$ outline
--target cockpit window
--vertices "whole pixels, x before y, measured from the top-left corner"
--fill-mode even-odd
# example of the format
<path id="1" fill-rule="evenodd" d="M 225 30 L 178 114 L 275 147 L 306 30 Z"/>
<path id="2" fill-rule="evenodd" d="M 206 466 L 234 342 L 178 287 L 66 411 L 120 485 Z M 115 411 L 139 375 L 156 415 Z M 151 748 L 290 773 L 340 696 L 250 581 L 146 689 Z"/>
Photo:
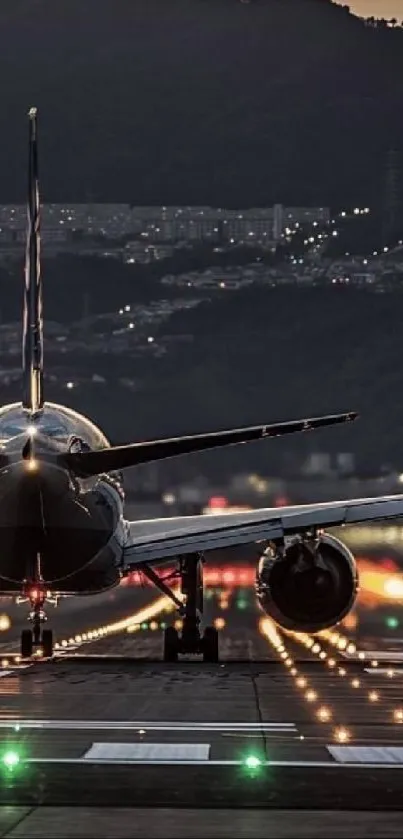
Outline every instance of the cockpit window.
<path id="1" fill-rule="evenodd" d="M 86 417 L 65 406 L 58 405 L 51 403 L 46 403 L 43 413 L 35 420 L 31 421 L 19 404 L 12 404 L 0 408 L 0 442 L 4 443 L 19 435 L 29 432 L 30 425 L 36 428 L 39 434 L 52 438 L 58 441 L 67 442 L 70 437 L 77 437 L 90 449 L 105 448 L 110 444 L 102 431 Z"/>
<path id="2" fill-rule="evenodd" d="M 55 438 L 66 438 L 68 435 L 68 431 L 67 427 L 58 421 L 53 421 L 47 417 L 44 421 L 39 424 L 38 429 L 41 433 L 47 436 Z"/>
<path id="3" fill-rule="evenodd" d="M 3 418 L 0 417 L 0 438 L 4 439 L 8 439 L 21 434 L 27 431 L 30 425 L 25 416 L 7 416 Z M 37 428 L 39 433 L 43 434 L 50 437 L 62 439 L 68 435 L 67 427 L 62 423 L 51 418 L 47 417 L 42 419 L 37 423 L 31 423 L 31 425 Z"/>

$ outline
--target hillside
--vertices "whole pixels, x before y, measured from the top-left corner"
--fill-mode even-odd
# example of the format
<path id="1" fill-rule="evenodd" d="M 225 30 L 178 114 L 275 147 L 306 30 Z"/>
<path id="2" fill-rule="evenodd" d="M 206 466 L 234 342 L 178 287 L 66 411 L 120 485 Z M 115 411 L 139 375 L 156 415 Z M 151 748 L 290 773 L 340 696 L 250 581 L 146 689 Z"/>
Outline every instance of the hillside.
<path id="1" fill-rule="evenodd" d="M 240 206 L 268 205 L 278 200 L 290 204 L 370 204 L 379 198 L 382 165 L 387 149 L 400 144 L 403 133 L 403 29 L 373 29 L 330 0 L 253 0 L 247 4 L 234 0 L 91 0 L 43 0 L 27 4 L 26 0 L 2 0 L 0 11 L 2 46 L 0 61 L 1 124 L 3 141 L 0 169 L 2 202 L 23 201 L 25 193 L 25 111 L 33 102 L 40 107 L 43 196 L 46 201 L 130 201 L 136 204 L 186 203 Z"/>
<path id="2" fill-rule="evenodd" d="M 403 425 L 403 332 L 401 327 L 403 294 L 379 294 L 339 289 L 290 291 L 265 289 L 243 292 L 174 316 L 156 335 L 157 342 L 165 336 L 186 333 L 194 334 L 193 344 L 170 344 L 169 353 L 163 358 L 133 361 L 130 371 L 126 357 L 103 355 L 94 361 L 94 370 L 107 377 L 108 387 L 98 385 L 79 387 L 74 391 L 61 390 L 47 383 L 47 398 L 68 403 L 94 417 L 119 442 L 229 427 L 249 423 L 267 422 L 345 410 L 358 410 L 362 417 L 353 425 L 249 447 L 217 456 L 205 454 L 200 461 L 218 469 L 235 465 L 256 468 L 281 468 L 284 457 L 300 457 L 310 450 L 355 451 L 361 467 L 371 470 L 389 462 L 403 471 L 402 429 Z M 118 386 L 117 378 L 130 374 L 141 379 L 141 389 L 134 394 Z M 21 398 L 19 384 L 10 388 L 1 388 L 0 402 Z"/>
<path id="3" fill-rule="evenodd" d="M 168 406 L 179 404 L 178 417 L 185 417 L 188 428 L 258 421 L 261 417 L 278 419 L 342 410 L 358 410 L 361 415 L 359 422 L 344 429 L 287 441 L 287 449 L 298 451 L 324 446 L 335 451 L 354 449 L 363 465 L 391 462 L 403 468 L 403 448 L 401 434 L 403 423 L 403 368 L 403 336 L 401 325 L 403 298 L 400 294 L 380 295 L 350 290 L 275 290 L 248 291 L 213 305 L 207 304 L 183 316 L 178 314 L 171 320 L 171 329 L 195 333 L 194 351 L 170 356 L 158 382 L 153 383 L 153 388 L 163 387 Z M 179 419 L 181 431 L 186 423 Z"/>

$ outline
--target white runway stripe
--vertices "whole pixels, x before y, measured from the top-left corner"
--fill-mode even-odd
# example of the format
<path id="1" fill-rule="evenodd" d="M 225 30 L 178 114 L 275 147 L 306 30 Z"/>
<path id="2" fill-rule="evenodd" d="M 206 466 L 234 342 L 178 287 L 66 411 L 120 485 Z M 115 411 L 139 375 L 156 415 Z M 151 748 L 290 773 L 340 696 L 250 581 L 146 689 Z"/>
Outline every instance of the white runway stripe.
<path id="1" fill-rule="evenodd" d="M 399 675 L 403 675 L 403 667 L 391 665 L 393 666 L 386 668 L 378 667 L 374 668 L 372 667 L 368 667 L 364 668 L 364 672 L 369 673 L 373 675 L 389 675 L 392 671 L 395 676 Z"/>
<path id="2" fill-rule="evenodd" d="M 384 660 L 392 662 L 396 661 L 399 662 L 403 662 L 403 652 L 392 650 L 371 650 L 369 651 L 365 650 L 366 661 L 368 662 L 371 660 L 384 661 Z"/>
<path id="3" fill-rule="evenodd" d="M 382 762 L 357 764 L 353 762 L 343 763 L 333 760 L 314 760 L 281 760 L 263 761 L 262 766 L 282 768 L 324 769 L 322 770 L 341 771 L 351 770 L 358 771 L 379 769 L 392 770 L 403 770 L 403 763 L 394 763 Z M 77 766 L 89 764 L 95 765 L 126 766 L 143 766 L 149 764 L 149 761 L 139 760 L 103 760 L 79 757 L 81 758 L 27 758 L 21 762 L 27 765 L 66 765 Z M 244 766 L 246 762 L 238 760 L 211 760 L 205 761 L 180 759 L 176 761 L 164 760 L 155 761 L 155 764 L 162 766 L 180 765 L 185 766 L 199 766 L 211 768 L 218 767 L 225 767 Z"/>
<path id="4" fill-rule="evenodd" d="M 327 746 L 328 750 L 334 759 L 340 763 L 371 764 L 403 764 L 403 747 L 397 746 Z"/>
<path id="5" fill-rule="evenodd" d="M 254 732 L 258 733 L 263 731 L 277 733 L 277 732 L 296 733 L 297 729 L 295 723 L 285 722 L 250 722 L 236 722 L 232 723 L 226 722 L 187 722 L 183 723 L 174 721 L 149 722 L 145 721 L 73 720 L 59 720 L 43 719 L 39 720 L 27 719 L 28 720 L 19 719 L 14 721 L 0 720 L 0 729 L 9 728 L 18 723 L 21 729 L 33 729 L 86 731 L 97 730 L 138 731 L 142 730 L 146 731 L 205 732 Z"/>
<path id="6" fill-rule="evenodd" d="M 27 669 L 31 667 L 33 665 L 29 664 L 27 665 L 19 665 L 14 668 L 10 669 L 0 669 L 0 678 L 2 678 L 10 676 L 18 676 L 19 672 Z"/>
<path id="7" fill-rule="evenodd" d="M 141 743 L 94 743 L 91 747 L 82 757 L 87 760 L 104 760 L 145 761 L 154 762 L 163 760 L 171 762 L 187 760 L 208 761 L 210 752 L 210 744 L 176 743 L 151 744 Z"/>

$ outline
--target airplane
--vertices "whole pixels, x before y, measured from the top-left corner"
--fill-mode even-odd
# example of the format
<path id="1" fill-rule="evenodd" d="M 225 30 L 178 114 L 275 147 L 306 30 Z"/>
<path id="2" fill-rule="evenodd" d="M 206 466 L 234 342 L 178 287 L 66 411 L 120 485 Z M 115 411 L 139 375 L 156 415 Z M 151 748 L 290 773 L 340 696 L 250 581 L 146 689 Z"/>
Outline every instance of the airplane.
<path id="1" fill-rule="evenodd" d="M 31 627 L 21 632 L 21 656 L 29 659 L 38 646 L 45 657 L 53 656 L 53 632 L 42 626 L 46 620 L 45 606 L 63 596 L 96 594 L 118 585 L 124 576 L 137 569 L 173 600 L 183 618 L 182 634 L 168 626 L 164 638 L 164 661 L 177 661 L 179 653 L 202 654 L 204 661 L 219 661 L 218 632 L 210 625 L 201 635 L 200 626 L 203 609 L 203 566 L 206 551 L 255 542 L 260 559 L 257 564 L 256 591 L 261 608 L 284 627 L 313 631 L 335 624 L 352 607 L 359 584 L 353 555 L 324 527 L 403 516 L 403 495 L 260 510 L 209 517 L 202 515 L 156 519 L 149 521 L 127 521 L 124 517 L 124 492 L 121 471 L 136 464 L 352 421 L 358 416 L 353 412 L 117 446 L 112 446 L 100 428 L 89 419 L 66 406 L 44 401 L 42 278 L 40 260 L 40 216 L 37 109 L 31 108 L 29 116 L 28 216 L 23 314 L 22 368 L 22 401 L 0 407 L 0 595 L 16 597 L 17 601 L 29 603 Z M 183 597 L 178 597 L 155 567 L 174 559 Z"/>

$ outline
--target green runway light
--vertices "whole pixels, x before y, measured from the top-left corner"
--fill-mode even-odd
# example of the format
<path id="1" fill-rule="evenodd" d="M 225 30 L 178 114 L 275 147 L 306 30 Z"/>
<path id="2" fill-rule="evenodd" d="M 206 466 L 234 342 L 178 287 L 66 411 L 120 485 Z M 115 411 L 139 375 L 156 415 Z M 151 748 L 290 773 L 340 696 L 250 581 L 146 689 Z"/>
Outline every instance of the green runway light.
<path id="1" fill-rule="evenodd" d="M 390 616 L 386 618 L 386 624 L 389 629 L 397 629 L 399 625 L 399 622 L 397 618 L 393 616 Z"/>
<path id="2" fill-rule="evenodd" d="M 3 763 L 7 769 L 13 769 L 19 764 L 20 758 L 17 752 L 11 750 L 6 752 L 3 756 Z"/>
<path id="3" fill-rule="evenodd" d="M 143 630 L 147 630 L 148 628 L 148 624 L 147 622 L 143 622 L 141 625 L 141 629 Z"/>
<path id="4" fill-rule="evenodd" d="M 168 625 L 164 622 L 161 622 L 160 624 L 160 628 L 161 630 L 165 630 L 167 626 Z"/>
<path id="5" fill-rule="evenodd" d="M 247 601 L 245 599 L 241 598 L 237 600 L 237 608 L 241 610 L 243 610 L 247 609 L 248 605 Z"/>
<path id="6" fill-rule="evenodd" d="M 244 762 L 245 762 L 245 767 L 249 770 L 255 770 L 259 769 L 262 765 L 262 762 L 260 758 L 255 755 L 251 755 L 247 756 Z"/>

